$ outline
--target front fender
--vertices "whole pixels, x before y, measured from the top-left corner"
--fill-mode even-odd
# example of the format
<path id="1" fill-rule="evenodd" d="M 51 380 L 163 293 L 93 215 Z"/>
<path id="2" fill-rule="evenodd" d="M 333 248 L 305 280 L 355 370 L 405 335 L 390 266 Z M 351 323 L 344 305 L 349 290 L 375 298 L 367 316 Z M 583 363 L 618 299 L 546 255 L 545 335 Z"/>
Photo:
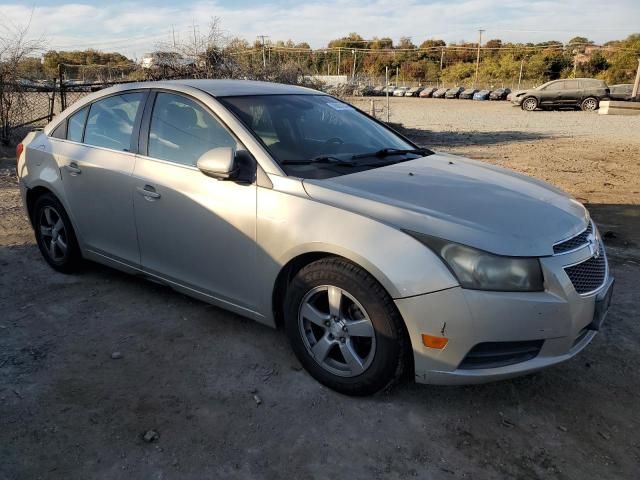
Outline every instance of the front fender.
<path id="1" fill-rule="evenodd" d="M 412 237 L 391 226 L 365 216 L 316 201 L 308 197 L 301 188 L 286 188 L 289 182 L 299 182 L 299 180 L 280 178 L 274 180 L 274 189 L 258 188 L 257 229 L 260 284 L 273 286 L 281 270 L 289 261 L 303 254 L 320 252 L 339 255 L 359 265 L 375 277 L 393 298 L 403 298 L 449 288 L 459 284 L 439 258 L 430 250 Z M 260 308 L 262 314 L 271 315 L 271 291 L 264 290 Z"/>

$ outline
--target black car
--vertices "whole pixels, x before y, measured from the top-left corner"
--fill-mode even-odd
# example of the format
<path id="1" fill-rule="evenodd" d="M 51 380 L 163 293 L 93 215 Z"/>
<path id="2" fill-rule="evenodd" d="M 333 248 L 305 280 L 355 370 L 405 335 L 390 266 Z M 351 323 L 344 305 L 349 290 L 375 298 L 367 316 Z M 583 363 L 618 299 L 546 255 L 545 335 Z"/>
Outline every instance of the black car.
<path id="1" fill-rule="evenodd" d="M 432 98 L 444 98 L 445 96 L 445 95 L 449 89 L 445 88 L 439 88 L 432 94 Z"/>
<path id="2" fill-rule="evenodd" d="M 609 86 L 610 92 L 610 98 L 613 100 L 624 101 L 628 101 L 632 100 L 633 84 L 620 84 L 614 85 Z"/>
<path id="3" fill-rule="evenodd" d="M 533 111 L 539 108 L 547 109 L 552 108 L 580 108 L 585 111 L 593 111 L 597 109 L 601 100 L 609 97 L 610 89 L 604 81 L 595 79 L 581 78 L 577 79 L 556 80 L 548 82 L 534 89 L 521 91 L 512 98 L 513 104 L 520 105 L 523 110 Z"/>
<path id="4" fill-rule="evenodd" d="M 473 99 L 474 94 L 478 92 L 480 90 L 473 88 L 468 88 L 459 94 L 459 98 L 462 99 Z"/>
<path id="5" fill-rule="evenodd" d="M 458 98 L 460 94 L 464 91 L 464 87 L 456 87 L 449 89 L 445 94 L 445 98 L 450 99 Z"/>
<path id="6" fill-rule="evenodd" d="M 506 100 L 507 96 L 511 93 L 511 89 L 509 88 L 498 88 L 490 93 L 489 98 L 489 100 Z"/>

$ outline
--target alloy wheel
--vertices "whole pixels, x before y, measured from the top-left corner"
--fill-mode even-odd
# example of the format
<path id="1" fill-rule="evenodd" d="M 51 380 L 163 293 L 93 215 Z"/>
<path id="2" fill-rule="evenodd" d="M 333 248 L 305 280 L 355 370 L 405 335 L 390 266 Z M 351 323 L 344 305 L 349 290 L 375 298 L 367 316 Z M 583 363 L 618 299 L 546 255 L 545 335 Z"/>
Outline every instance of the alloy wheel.
<path id="1" fill-rule="evenodd" d="M 582 105 L 582 109 L 586 111 L 592 111 L 596 110 L 597 106 L 597 102 L 596 100 L 592 98 L 587 98 L 589 99 L 584 100 Z"/>
<path id="2" fill-rule="evenodd" d="M 312 289 L 303 297 L 298 314 L 298 325 L 307 351 L 322 368 L 340 377 L 354 377 L 363 373 L 372 363 L 376 350 L 375 330 L 367 313 L 360 303 L 348 292 L 336 286 L 324 285 Z"/>
<path id="3" fill-rule="evenodd" d="M 53 206 L 46 206 L 41 213 L 39 221 L 39 228 L 42 242 L 51 260 L 55 262 L 61 262 L 65 260 L 68 250 L 68 239 L 66 230 L 60 213 Z"/>
<path id="4" fill-rule="evenodd" d="M 532 111 L 536 109 L 537 107 L 537 102 L 535 98 L 529 98 L 524 100 L 523 105 L 524 109 L 528 111 Z"/>

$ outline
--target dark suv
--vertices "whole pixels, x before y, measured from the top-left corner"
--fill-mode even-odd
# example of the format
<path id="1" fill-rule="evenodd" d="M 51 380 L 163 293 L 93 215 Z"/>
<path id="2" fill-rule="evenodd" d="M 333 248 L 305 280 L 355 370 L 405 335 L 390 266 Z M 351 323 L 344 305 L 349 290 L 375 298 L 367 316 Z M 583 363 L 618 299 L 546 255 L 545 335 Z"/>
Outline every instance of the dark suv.
<path id="1" fill-rule="evenodd" d="M 513 97 L 513 103 L 521 106 L 523 110 L 532 111 L 541 108 L 578 107 L 586 111 L 593 111 L 598 108 L 600 100 L 609 97 L 610 92 L 606 83 L 602 80 L 583 78 L 567 79 L 550 81 L 536 88 L 517 92 Z"/>

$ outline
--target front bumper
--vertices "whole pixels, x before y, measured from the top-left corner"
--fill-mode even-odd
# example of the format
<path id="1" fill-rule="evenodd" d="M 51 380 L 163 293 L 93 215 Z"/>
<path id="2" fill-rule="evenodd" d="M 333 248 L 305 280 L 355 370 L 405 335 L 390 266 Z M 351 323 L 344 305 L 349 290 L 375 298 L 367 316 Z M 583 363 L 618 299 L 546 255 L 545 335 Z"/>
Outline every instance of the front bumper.
<path id="1" fill-rule="evenodd" d="M 441 384 L 466 384 L 481 383 L 509 378 L 537 371 L 570 359 L 588 345 L 597 333 L 593 325 L 596 312 L 596 298 L 612 287 L 613 279 L 608 275 L 602 287 L 591 295 L 578 295 L 564 270 L 564 266 L 589 258 L 588 248 L 570 254 L 542 258 L 541 263 L 545 279 L 545 292 L 497 292 L 470 290 L 456 287 L 428 294 L 394 300 L 405 321 L 413 345 L 415 378 L 418 383 Z M 489 368 L 469 368 L 461 366 L 469 353 L 478 344 L 501 342 L 526 342 L 535 340 L 542 341 L 542 346 L 533 358 L 511 364 Z M 445 348 L 438 350 L 423 346 L 422 334 L 445 337 L 449 340 Z"/>
<path id="2" fill-rule="evenodd" d="M 511 100 L 514 105 L 519 106 L 521 105 L 524 98 L 524 95 L 520 95 L 522 96 L 516 96 L 512 97 L 512 100 Z"/>

